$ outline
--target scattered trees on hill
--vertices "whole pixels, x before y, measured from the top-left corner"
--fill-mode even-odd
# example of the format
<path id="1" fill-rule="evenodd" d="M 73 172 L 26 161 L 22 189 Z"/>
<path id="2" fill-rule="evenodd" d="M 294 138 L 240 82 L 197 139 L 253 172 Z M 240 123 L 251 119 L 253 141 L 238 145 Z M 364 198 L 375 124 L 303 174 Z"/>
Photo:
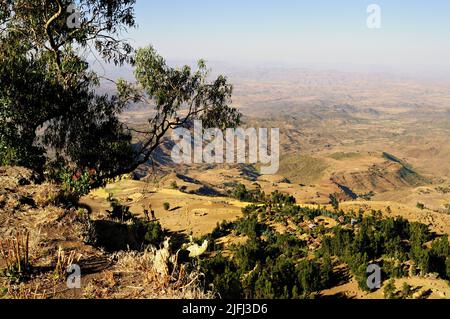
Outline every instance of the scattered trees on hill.
<path id="1" fill-rule="evenodd" d="M 267 197 L 262 205 L 249 205 L 244 210 L 244 217 L 236 222 L 219 225 L 209 239 L 215 239 L 229 234 L 234 231 L 236 235 L 244 235 L 249 239 L 246 243 L 232 247 L 232 258 L 225 258 L 220 254 L 221 248 L 213 245 L 216 256 L 213 264 L 204 259 L 202 266 L 208 282 L 220 283 L 219 269 L 231 272 L 226 274 L 227 282 L 220 286 L 219 292 L 234 298 L 309 298 L 316 292 L 334 285 L 335 275 L 332 268 L 338 263 L 345 263 L 362 290 L 369 291 L 367 284 L 367 270 L 369 264 L 379 264 L 383 271 L 383 278 L 400 278 L 408 275 L 410 262 L 416 265 L 423 275 L 433 272 L 437 273 L 443 278 L 449 279 L 450 261 L 448 236 L 443 236 L 434 240 L 428 226 L 400 218 L 383 218 L 379 211 L 363 217 L 362 211 L 351 218 L 358 220 L 358 224 L 352 224 L 348 215 L 343 219 L 340 211 L 329 211 L 321 208 L 313 209 L 298 206 L 288 195 L 276 192 Z M 310 236 L 320 240 L 321 244 L 312 257 L 307 243 L 299 239 L 298 234 L 294 233 L 279 234 L 269 225 L 273 222 L 280 223 L 289 220 L 298 226 L 306 220 L 312 220 L 319 216 L 326 216 L 343 221 L 336 226 L 319 233 L 311 232 Z M 394 299 L 396 288 L 388 284 L 385 292 L 387 297 Z M 262 217 L 268 206 L 272 207 L 271 214 Z M 401 296 L 407 297 L 406 287 Z M 232 291 L 225 289 L 232 286 Z M 431 240 L 431 248 L 427 247 Z"/>
<path id="2" fill-rule="evenodd" d="M 332 274 L 332 267 L 330 259 L 321 258 L 316 260 L 302 260 L 305 256 L 305 244 L 292 236 L 286 236 L 270 231 L 266 240 L 256 237 L 250 238 L 248 242 L 235 248 L 233 258 L 228 259 L 219 254 L 211 260 L 203 260 L 202 268 L 205 272 L 207 281 L 213 283 L 222 297 L 260 299 L 282 299 L 305 298 L 329 285 Z"/>

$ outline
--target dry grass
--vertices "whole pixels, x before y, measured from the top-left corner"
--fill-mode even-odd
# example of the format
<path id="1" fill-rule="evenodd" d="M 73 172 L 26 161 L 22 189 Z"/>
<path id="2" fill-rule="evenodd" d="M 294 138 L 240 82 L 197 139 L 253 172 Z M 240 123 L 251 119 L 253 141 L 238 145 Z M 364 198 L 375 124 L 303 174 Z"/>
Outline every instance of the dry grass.
<path id="1" fill-rule="evenodd" d="M 29 258 L 29 232 L 25 230 L 26 231 L 18 231 L 10 238 L 0 241 L 0 254 L 6 265 L 6 270 L 7 276 L 21 276 L 25 274 L 29 271 L 30 267 Z"/>
<path id="2" fill-rule="evenodd" d="M 33 288 L 23 285 L 20 285 L 16 286 L 10 285 L 8 288 L 7 295 L 9 299 L 24 300 L 36 299 L 40 299 L 45 298 L 45 292 L 44 294 L 38 293 L 40 289 L 39 285 L 37 285 Z"/>
<path id="3" fill-rule="evenodd" d="M 82 258 L 82 254 L 80 254 L 74 251 L 71 251 L 67 253 L 61 248 L 60 246 L 57 252 L 57 260 L 55 268 L 55 274 L 58 278 L 59 279 L 65 279 L 67 274 L 67 269 L 72 265 L 79 262 Z"/>
<path id="4" fill-rule="evenodd" d="M 210 299 L 215 296 L 210 292 L 205 292 L 203 281 L 203 274 L 192 264 L 187 263 L 181 264 L 178 261 L 179 253 L 169 254 L 166 266 L 169 271 L 167 273 L 161 270 L 161 263 L 157 261 L 159 255 L 165 248 L 158 250 L 155 248 L 149 248 L 144 253 L 130 252 L 121 252 L 116 255 L 117 261 L 115 271 L 122 274 L 133 274 L 144 280 L 144 285 L 137 287 L 127 287 L 131 289 L 143 289 L 146 297 L 158 299 Z"/>

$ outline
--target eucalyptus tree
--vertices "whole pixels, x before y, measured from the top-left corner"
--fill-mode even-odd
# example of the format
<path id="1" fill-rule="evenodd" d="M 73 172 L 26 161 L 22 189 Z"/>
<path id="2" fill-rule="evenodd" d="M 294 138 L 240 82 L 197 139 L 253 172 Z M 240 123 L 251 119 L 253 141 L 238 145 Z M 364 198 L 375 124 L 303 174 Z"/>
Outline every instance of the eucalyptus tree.
<path id="1" fill-rule="evenodd" d="M 233 126 L 239 122 L 240 116 L 237 110 L 229 106 L 232 88 L 225 77 L 221 76 L 211 82 L 205 64 L 201 60 L 196 71 L 188 67 L 178 68 L 169 67 L 161 56 L 151 47 L 135 51 L 122 35 L 130 28 L 136 27 L 134 12 L 135 0 L 79 0 L 72 2 L 68 0 L 2 0 L 0 4 L 0 164 L 19 164 L 42 170 L 44 163 L 49 158 L 47 150 L 54 150 L 67 161 L 81 168 L 95 169 L 100 177 L 106 178 L 133 171 L 141 164 L 149 160 L 167 132 L 172 128 L 188 125 L 195 118 L 202 118 L 206 125 Z M 118 82 L 118 95 L 102 95 L 98 93 L 100 78 L 89 66 L 88 59 L 94 56 L 107 63 L 135 65 L 136 83 Z M 139 131 L 129 127 L 120 121 L 120 115 L 130 103 L 139 101 L 153 109 L 146 128 Z M 132 134 L 140 135 L 140 143 L 132 145 Z"/>
<path id="2" fill-rule="evenodd" d="M 132 59 L 132 47 L 120 38 L 120 32 L 135 25 L 133 10 L 134 0 L 118 0 L 114 1 L 94 0 L 76 1 L 79 24 L 75 28 L 68 23 L 73 13 L 74 4 L 66 0 L 8 0 L 2 3 L 0 18 L 0 139 L 0 158 L 4 164 L 8 162 L 42 169 L 45 149 L 53 148 L 78 165 L 87 166 L 103 171 L 112 172 L 116 167 L 129 159 L 126 155 L 129 150 L 130 134 L 123 130 L 116 115 L 124 109 L 117 97 L 99 96 L 95 90 L 99 83 L 97 75 L 89 69 L 89 65 L 86 59 L 86 52 L 93 50 L 106 61 L 121 64 Z"/>
<path id="3" fill-rule="evenodd" d="M 164 137 L 169 130 L 180 127 L 189 127 L 195 119 L 203 120 L 203 127 L 212 127 L 222 129 L 229 127 L 235 127 L 240 123 L 241 113 L 235 108 L 231 106 L 232 87 L 224 76 L 220 76 L 209 82 L 209 71 L 203 60 L 198 61 L 196 70 L 186 65 L 180 68 L 175 68 L 168 65 L 164 58 L 160 56 L 152 46 L 137 50 L 135 57 L 135 74 L 136 81 L 132 84 L 120 79 L 117 86 L 121 103 L 139 102 L 146 106 L 150 106 L 153 111 L 154 116 L 148 119 L 148 125 L 145 130 L 133 130 L 140 138 L 140 142 L 135 149 L 134 158 L 130 165 L 122 168 L 121 173 L 125 173 L 133 170 L 150 159 L 157 148 L 162 142 Z"/>

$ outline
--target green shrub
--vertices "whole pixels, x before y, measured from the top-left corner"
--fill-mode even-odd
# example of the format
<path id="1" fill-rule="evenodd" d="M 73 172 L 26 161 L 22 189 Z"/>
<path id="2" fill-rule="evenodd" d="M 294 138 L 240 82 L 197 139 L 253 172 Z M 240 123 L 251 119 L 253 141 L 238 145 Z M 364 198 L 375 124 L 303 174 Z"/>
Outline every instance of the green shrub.
<path id="1" fill-rule="evenodd" d="M 367 201 L 371 201 L 372 199 L 375 195 L 376 194 L 372 191 L 368 192 L 370 193 L 367 193 L 359 195 L 357 196 L 360 198 Z"/>
<path id="2" fill-rule="evenodd" d="M 161 224 L 158 222 L 150 222 L 146 224 L 145 244 L 149 244 L 154 245 L 159 245 L 162 241 L 164 237 L 164 233 Z"/>
<path id="3" fill-rule="evenodd" d="M 238 234 L 246 235 L 250 238 L 256 238 L 261 236 L 263 232 L 267 229 L 265 224 L 258 222 L 257 217 L 255 215 L 239 220 L 235 225 L 235 229 Z"/>
<path id="4" fill-rule="evenodd" d="M 395 297 L 396 289 L 397 289 L 395 285 L 395 280 L 391 279 L 387 284 L 383 290 L 385 299 L 394 299 Z"/>
<path id="5" fill-rule="evenodd" d="M 259 188 L 255 190 L 248 190 L 245 185 L 241 184 L 236 184 L 231 192 L 232 196 L 240 201 L 246 202 L 257 203 L 263 202 L 265 199 L 265 193 L 260 189 Z"/>
<path id="6" fill-rule="evenodd" d="M 94 188 L 102 185 L 99 181 L 98 175 L 94 169 L 72 169 L 65 165 L 64 160 L 58 160 L 47 165 L 44 169 L 44 175 L 47 180 L 60 184 L 63 193 L 60 199 L 65 203 L 76 205 L 81 197 L 87 195 Z"/>
<path id="7" fill-rule="evenodd" d="M 168 202 L 164 202 L 166 203 L 163 203 L 163 206 L 164 210 L 168 211 L 170 208 L 170 204 Z"/>
<path id="8" fill-rule="evenodd" d="M 402 298 L 407 299 L 405 298 L 409 298 L 412 292 L 412 288 L 409 284 L 405 282 L 402 287 L 402 293 L 401 291 L 402 297 Z"/>
<path id="9" fill-rule="evenodd" d="M 201 268 L 205 275 L 206 282 L 210 284 L 214 287 L 215 292 L 219 293 L 221 298 L 226 299 L 240 299 L 242 296 L 242 286 L 238 270 L 234 263 L 220 254 L 217 255 L 209 259 L 201 261 Z"/>
<path id="10" fill-rule="evenodd" d="M 17 150 L 11 147 L 7 146 L 4 142 L 0 140 L 0 166 L 14 165 L 18 165 L 19 159 Z"/>
<path id="11" fill-rule="evenodd" d="M 107 210 L 107 212 L 110 218 L 115 220 L 119 220 L 123 222 L 127 222 L 135 217 L 129 212 L 130 207 L 122 205 L 116 198 L 114 198 L 112 193 L 109 193 L 107 199 L 107 200 L 110 204 L 111 208 L 111 210 Z"/>
<path id="12" fill-rule="evenodd" d="M 8 115 L 1 112 L 5 110 L 2 103 L 7 101 L 2 101 L 0 96 L 0 166 L 12 166 L 17 165 L 22 166 L 36 170 L 40 172 L 45 160 L 43 155 L 44 149 L 40 147 L 34 146 L 32 141 L 26 138 L 22 138 L 15 127 L 7 120 Z"/>

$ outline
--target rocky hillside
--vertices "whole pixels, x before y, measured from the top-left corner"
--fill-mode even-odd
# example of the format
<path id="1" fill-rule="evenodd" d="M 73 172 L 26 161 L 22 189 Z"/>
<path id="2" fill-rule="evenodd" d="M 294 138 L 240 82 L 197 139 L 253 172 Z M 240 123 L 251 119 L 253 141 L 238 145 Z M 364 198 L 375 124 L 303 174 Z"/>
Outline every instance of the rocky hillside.
<path id="1" fill-rule="evenodd" d="M 200 287 L 197 272 L 190 265 L 189 260 L 179 261 L 177 255 L 169 244 L 159 250 L 150 245 L 144 250 L 144 239 L 136 229 L 148 224 L 133 218 L 126 221 L 109 218 L 93 220 L 88 210 L 81 207 L 75 207 L 63 203 L 61 188 L 55 185 L 37 183 L 37 176 L 27 169 L 16 167 L 0 167 L 0 298 L 171 298 L 210 298 Z M 67 276 L 66 267 L 71 264 L 78 264 L 81 269 L 81 289 L 69 289 L 66 282 Z M 113 245 L 119 242 L 123 244 L 119 248 Z"/>

